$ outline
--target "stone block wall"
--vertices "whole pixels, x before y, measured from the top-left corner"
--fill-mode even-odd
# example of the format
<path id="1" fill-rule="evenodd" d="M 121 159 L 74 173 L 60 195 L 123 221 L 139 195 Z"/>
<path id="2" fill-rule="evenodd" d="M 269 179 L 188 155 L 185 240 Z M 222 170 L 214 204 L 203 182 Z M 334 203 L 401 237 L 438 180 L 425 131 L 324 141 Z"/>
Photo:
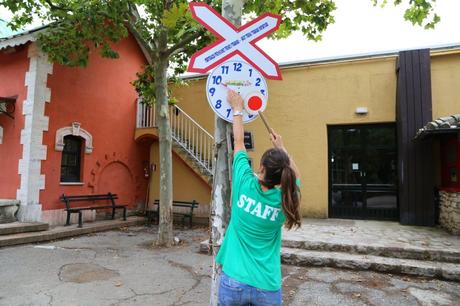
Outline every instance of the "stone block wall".
<path id="1" fill-rule="evenodd" d="M 460 235 L 460 192 L 456 192 L 440 191 L 440 209 L 439 222 L 441 226 L 451 233 L 455 235 Z"/>
<path id="2" fill-rule="evenodd" d="M 67 212 L 63 209 L 57 209 L 55 210 L 46 210 L 42 212 L 42 222 L 46 222 L 51 226 L 61 226 L 65 224 L 66 220 Z M 83 222 L 91 222 L 96 220 L 96 210 L 83 210 Z M 71 214 L 71 224 L 78 224 L 78 214 L 73 213 L 75 214 Z"/>

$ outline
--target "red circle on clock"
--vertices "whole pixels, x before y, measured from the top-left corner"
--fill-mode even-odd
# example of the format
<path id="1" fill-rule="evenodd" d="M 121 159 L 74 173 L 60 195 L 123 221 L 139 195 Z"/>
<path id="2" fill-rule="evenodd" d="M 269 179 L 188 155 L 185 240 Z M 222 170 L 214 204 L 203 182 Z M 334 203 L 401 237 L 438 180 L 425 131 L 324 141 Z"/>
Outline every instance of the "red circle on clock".
<path id="1" fill-rule="evenodd" d="M 249 98 L 248 103 L 248 108 L 253 111 L 257 111 L 261 109 L 263 103 L 262 99 L 258 96 L 253 96 Z"/>

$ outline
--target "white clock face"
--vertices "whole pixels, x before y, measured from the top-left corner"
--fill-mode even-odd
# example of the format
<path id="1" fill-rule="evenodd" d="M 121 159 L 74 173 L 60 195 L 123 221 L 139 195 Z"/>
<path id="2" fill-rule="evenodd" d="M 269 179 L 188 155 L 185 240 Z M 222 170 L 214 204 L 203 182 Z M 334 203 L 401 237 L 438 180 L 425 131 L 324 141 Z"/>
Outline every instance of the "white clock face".
<path id="1" fill-rule="evenodd" d="M 264 78 L 254 67 L 243 61 L 227 61 L 214 69 L 208 77 L 206 86 L 208 102 L 216 114 L 221 118 L 229 122 L 233 122 L 233 112 L 227 100 L 228 89 L 231 89 L 239 93 L 243 99 L 252 96 L 251 94 L 263 96 L 265 104 L 268 98 L 267 84 Z M 257 118 L 257 114 L 250 114 L 245 110 L 243 110 L 243 123 L 251 122 Z"/>

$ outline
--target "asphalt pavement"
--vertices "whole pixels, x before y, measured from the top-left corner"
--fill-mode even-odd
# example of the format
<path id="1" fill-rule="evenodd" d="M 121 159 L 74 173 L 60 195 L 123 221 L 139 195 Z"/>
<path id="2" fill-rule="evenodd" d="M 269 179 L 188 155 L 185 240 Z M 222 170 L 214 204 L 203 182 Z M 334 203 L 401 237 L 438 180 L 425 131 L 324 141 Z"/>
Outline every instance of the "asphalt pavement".
<path id="1" fill-rule="evenodd" d="M 159 249 L 152 246 L 156 235 L 156 227 L 147 227 L 137 226 L 114 231 L 105 232 L 39 244 L 31 244 L 0 248 L 0 305 L 10 306 L 21 305 L 166 305 L 209 305 L 211 263 L 212 257 L 199 253 L 199 243 L 209 236 L 207 228 L 196 228 L 192 230 L 177 230 L 175 235 L 182 240 L 179 245 L 166 249 Z M 328 268 L 310 268 L 290 266 L 283 266 L 283 305 L 460 305 L 460 283 L 367 272 L 351 271 Z"/>

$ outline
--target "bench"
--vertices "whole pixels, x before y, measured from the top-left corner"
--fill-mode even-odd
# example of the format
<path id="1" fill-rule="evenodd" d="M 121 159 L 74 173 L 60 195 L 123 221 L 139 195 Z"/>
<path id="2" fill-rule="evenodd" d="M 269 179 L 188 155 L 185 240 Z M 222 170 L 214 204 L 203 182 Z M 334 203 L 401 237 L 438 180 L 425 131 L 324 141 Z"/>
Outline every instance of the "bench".
<path id="1" fill-rule="evenodd" d="M 191 229 L 193 221 L 193 210 L 198 207 L 199 203 L 194 200 L 190 202 L 188 201 L 177 201 L 173 200 L 173 208 L 185 208 L 187 211 L 173 211 L 173 216 L 180 216 L 182 219 L 182 224 L 185 225 L 185 219 L 189 218 L 189 225 Z M 147 217 L 148 225 L 152 223 L 153 219 L 156 219 L 157 223 L 159 222 L 159 201 L 157 198 L 154 202 L 154 206 L 157 209 L 147 211 Z"/>
<path id="2" fill-rule="evenodd" d="M 85 210 L 110 209 L 112 209 L 112 219 L 116 218 L 115 217 L 115 213 L 116 209 L 123 209 L 123 220 L 127 221 L 126 220 L 126 213 L 127 205 L 116 204 L 115 201 L 118 197 L 117 195 L 110 193 L 104 194 L 82 195 L 70 196 L 63 194 L 60 198 L 61 202 L 65 202 L 66 208 L 67 213 L 66 226 L 70 225 L 70 219 L 72 213 L 78 213 L 78 227 L 81 228 L 82 226 L 82 211 Z M 78 207 L 71 207 L 72 202 L 91 202 L 94 204 L 90 206 Z M 111 205 L 94 205 L 95 202 L 102 202 L 103 200 L 106 204 L 109 200 Z"/>
<path id="3" fill-rule="evenodd" d="M 18 211 L 20 202 L 19 200 L 9 199 L 0 199 L 0 223 L 9 223 L 17 221 L 16 216 L 16 212 Z"/>

